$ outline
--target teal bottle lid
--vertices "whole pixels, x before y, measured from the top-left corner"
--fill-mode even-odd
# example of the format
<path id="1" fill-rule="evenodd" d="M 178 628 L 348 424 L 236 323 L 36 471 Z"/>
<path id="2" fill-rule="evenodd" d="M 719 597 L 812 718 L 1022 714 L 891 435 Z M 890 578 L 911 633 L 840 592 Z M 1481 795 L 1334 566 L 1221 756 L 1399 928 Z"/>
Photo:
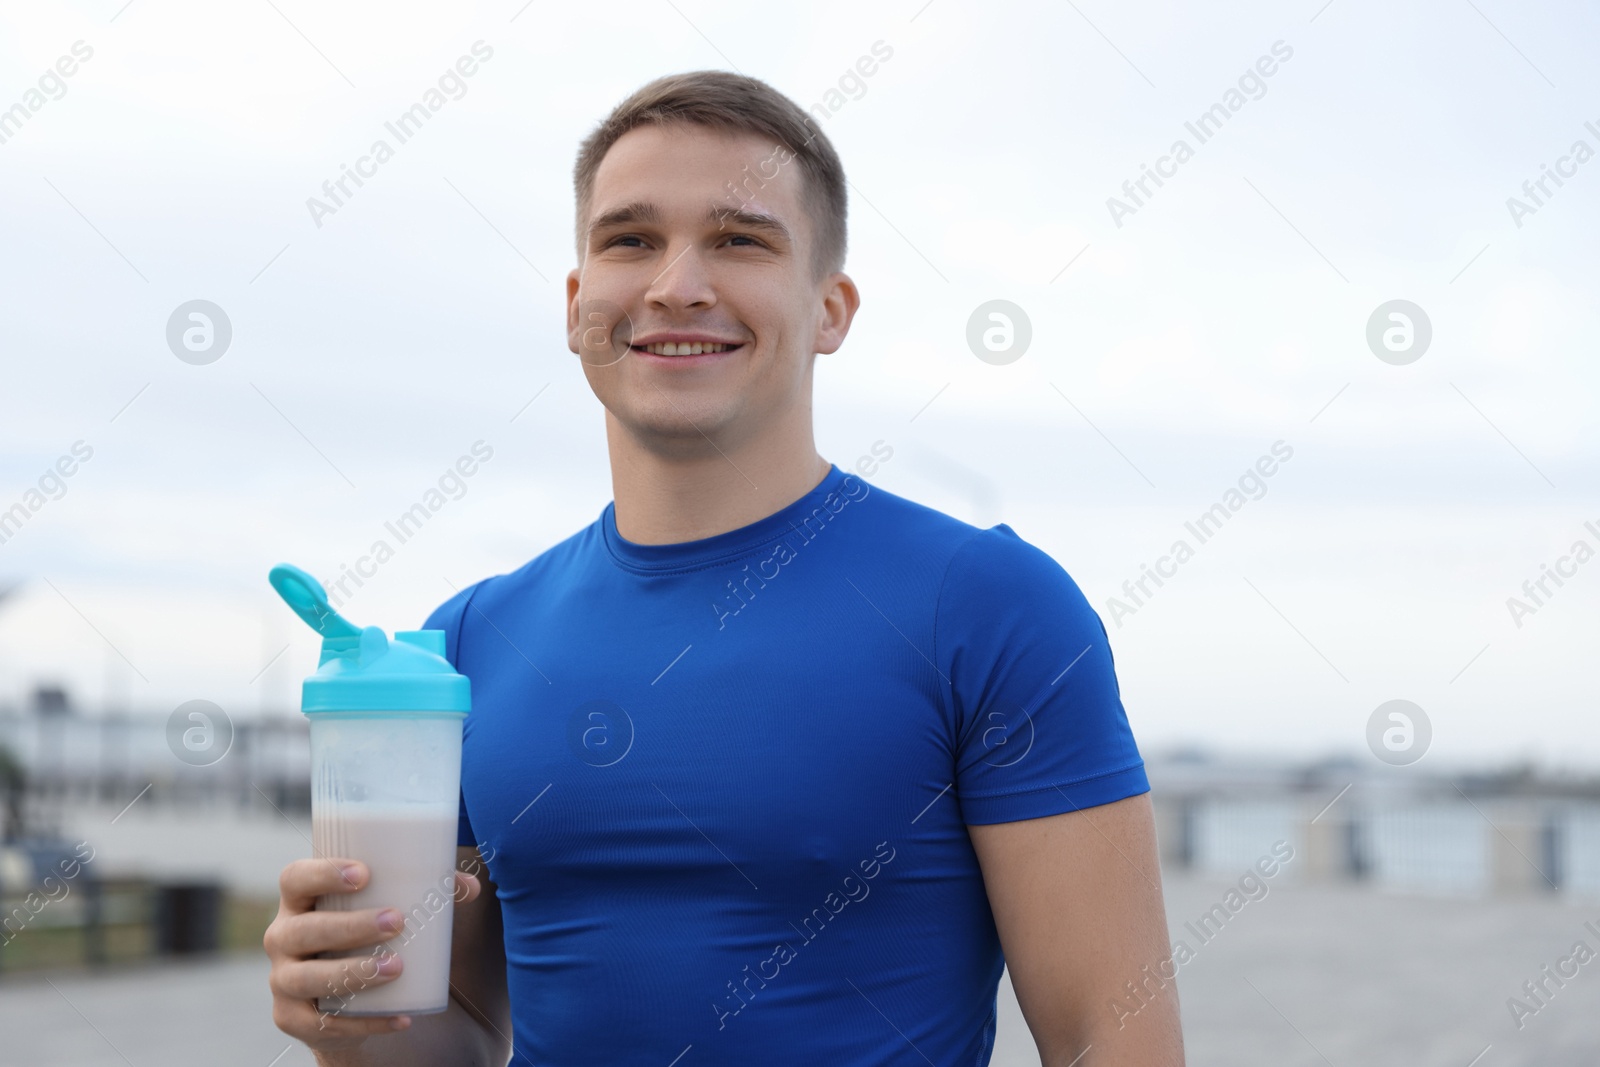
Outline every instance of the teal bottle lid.
<path id="1" fill-rule="evenodd" d="M 359 627 L 335 612 L 320 582 L 302 569 L 282 562 L 271 569 L 268 580 L 286 603 L 323 639 L 318 670 L 303 682 L 302 709 L 307 715 L 322 713 L 381 715 L 392 713 L 466 714 L 470 709 L 470 679 L 456 672 L 446 658 L 446 636 L 443 630 L 397 631 L 392 642 L 379 626 Z"/>

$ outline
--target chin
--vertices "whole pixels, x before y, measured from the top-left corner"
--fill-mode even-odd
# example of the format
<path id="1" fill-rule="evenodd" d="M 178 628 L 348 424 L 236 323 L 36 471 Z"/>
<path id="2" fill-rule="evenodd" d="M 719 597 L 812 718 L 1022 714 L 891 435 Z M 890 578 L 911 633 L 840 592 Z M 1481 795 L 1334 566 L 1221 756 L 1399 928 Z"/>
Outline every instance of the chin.
<path id="1" fill-rule="evenodd" d="M 672 398 L 671 402 L 659 396 L 640 404 L 630 405 L 619 421 L 638 435 L 662 439 L 678 438 L 698 448 L 703 448 L 707 437 L 715 439 L 731 420 L 732 413 L 727 405 L 693 398 Z"/>

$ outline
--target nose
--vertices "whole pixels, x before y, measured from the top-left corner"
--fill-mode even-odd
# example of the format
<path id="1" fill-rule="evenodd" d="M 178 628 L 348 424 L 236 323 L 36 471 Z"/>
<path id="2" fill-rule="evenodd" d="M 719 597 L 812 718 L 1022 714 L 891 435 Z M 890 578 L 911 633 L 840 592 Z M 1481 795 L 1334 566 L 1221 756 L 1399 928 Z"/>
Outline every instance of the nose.
<path id="1" fill-rule="evenodd" d="M 670 311 L 711 307 L 717 300 L 703 261 L 697 249 L 691 244 L 673 254 L 665 267 L 652 281 L 645 295 L 647 304 Z"/>

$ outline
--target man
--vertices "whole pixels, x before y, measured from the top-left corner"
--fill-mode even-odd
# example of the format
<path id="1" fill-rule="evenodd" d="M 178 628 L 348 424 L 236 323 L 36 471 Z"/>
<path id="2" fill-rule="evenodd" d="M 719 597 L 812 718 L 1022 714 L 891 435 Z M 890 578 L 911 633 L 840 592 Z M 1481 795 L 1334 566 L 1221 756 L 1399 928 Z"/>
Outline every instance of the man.
<path id="1" fill-rule="evenodd" d="M 569 343 L 604 410 L 615 498 L 594 524 L 515 571 L 466 588 L 427 619 L 474 688 L 463 753 L 458 887 L 449 1010 L 418 1018 L 319 1017 L 314 1003 L 351 965 L 315 953 L 374 945 L 393 935 L 390 911 L 314 912 L 316 895 L 350 890 L 335 863 L 307 859 L 285 868 L 280 914 L 267 934 L 277 1024 L 312 1047 L 323 1064 L 627 1064 L 986 1065 L 993 1047 L 997 983 L 1007 963 L 1022 1010 L 1048 1067 L 1168 1067 L 1182 1062 L 1175 986 L 1150 970 L 1169 958 L 1147 781 L 1123 710 L 1105 629 L 1067 573 L 1003 524 L 984 531 L 871 486 L 872 456 L 850 474 L 817 455 L 811 426 L 812 362 L 842 346 L 860 297 L 845 273 L 845 179 L 834 149 L 797 106 L 760 81 L 719 71 L 659 78 L 627 99 L 582 145 L 576 169 L 579 267 L 567 277 Z"/>

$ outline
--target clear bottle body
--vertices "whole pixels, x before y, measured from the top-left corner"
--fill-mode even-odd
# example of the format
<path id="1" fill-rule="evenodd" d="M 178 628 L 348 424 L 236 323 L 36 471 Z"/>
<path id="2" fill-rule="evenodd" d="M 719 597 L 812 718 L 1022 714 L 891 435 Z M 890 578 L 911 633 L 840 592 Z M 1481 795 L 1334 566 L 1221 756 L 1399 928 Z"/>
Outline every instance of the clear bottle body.
<path id="1" fill-rule="evenodd" d="M 318 1001 L 319 1010 L 345 1015 L 427 1014 L 446 1010 L 448 1003 L 462 724 L 462 712 L 310 712 L 313 848 L 316 857 L 356 859 L 367 865 L 371 878 L 358 892 L 333 894 L 318 899 L 317 910 L 352 910 L 394 906 L 405 916 L 405 926 L 388 942 L 369 948 L 325 955 L 351 960 L 340 979 Z M 390 982 L 373 984 L 377 962 L 391 952 L 403 959 L 402 975 Z"/>

